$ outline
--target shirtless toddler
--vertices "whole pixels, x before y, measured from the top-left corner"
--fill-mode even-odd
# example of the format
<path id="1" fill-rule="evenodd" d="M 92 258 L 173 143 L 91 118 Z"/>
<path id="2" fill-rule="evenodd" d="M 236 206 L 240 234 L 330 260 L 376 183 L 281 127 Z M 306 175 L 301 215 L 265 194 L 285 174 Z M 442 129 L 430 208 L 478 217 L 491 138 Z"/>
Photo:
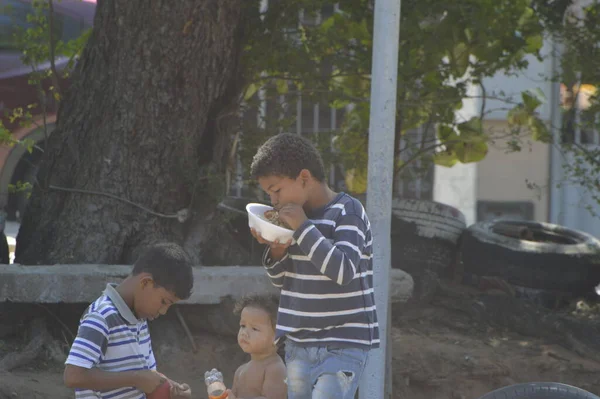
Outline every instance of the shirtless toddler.
<path id="1" fill-rule="evenodd" d="M 261 295 L 245 297 L 236 305 L 235 312 L 240 314 L 240 327 L 238 335 L 238 343 L 244 352 L 250 355 L 250 361 L 238 368 L 235 374 L 232 388 L 227 391 L 229 399 L 287 399 L 286 368 L 281 358 L 277 353 L 277 348 L 274 343 L 276 317 L 277 317 L 278 302 L 277 298 Z"/>

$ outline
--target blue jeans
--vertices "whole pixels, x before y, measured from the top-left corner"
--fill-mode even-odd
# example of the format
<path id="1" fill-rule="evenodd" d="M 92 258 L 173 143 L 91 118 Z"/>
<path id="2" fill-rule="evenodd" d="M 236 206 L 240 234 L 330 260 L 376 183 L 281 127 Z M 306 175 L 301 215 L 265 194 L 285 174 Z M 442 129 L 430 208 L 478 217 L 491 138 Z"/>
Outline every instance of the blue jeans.
<path id="1" fill-rule="evenodd" d="M 288 399 L 354 399 L 360 379 L 365 367 L 368 351 L 363 349 L 324 345 L 304 347 L 287 340 L 285 346 L 285 358 L 287 370 Z"/>

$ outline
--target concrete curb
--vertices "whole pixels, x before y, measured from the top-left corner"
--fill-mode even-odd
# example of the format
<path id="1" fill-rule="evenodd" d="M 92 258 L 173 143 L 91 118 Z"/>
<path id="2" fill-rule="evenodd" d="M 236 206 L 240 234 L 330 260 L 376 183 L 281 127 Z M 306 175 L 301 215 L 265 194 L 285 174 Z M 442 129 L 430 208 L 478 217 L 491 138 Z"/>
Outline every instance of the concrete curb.
<path id="1" fill-rule="evenodd" d="M 7 301 L 25 303 L 89 303 L 95 300 L 109 282 L 118 283 L 130 273 L 131 266 L 117 265 L 71 264 L 67 265 L 41 266 L 0 265 L 0 302 Z M 186 304 L 219 304 L 225 298 L 230 297 L 236 299 L 248 294 L 260 292 L 269 293 L 277 293 L 278 289 L 272 286 L 262 266 L 216 266 L 214 267 L 194 267 L 194 291 L 189 299 L 181 303 Z M 412 277 L 401 270 L 393 269 L 391 287 L 392 302 L 405 302 L 412 296 L 413 282 Z"/>

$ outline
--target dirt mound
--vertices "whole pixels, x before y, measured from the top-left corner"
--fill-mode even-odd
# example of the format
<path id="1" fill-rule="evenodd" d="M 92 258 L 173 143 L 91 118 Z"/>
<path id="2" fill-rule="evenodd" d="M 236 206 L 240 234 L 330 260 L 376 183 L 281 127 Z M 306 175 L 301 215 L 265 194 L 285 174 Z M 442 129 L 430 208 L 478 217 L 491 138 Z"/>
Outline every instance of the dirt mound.
<path id="1" fill-rule="evenodd" d="M 576 386 L 596 394 L 600 394 L 600 363 L 596 355 L 597 319 L 595 315 L 580 315 L 581 304 L 573 304 L 572 308 L 559 311 L 550 311 L 515 300 L 504 294 L 496 295 L 469 292 L 465 287 L 457 286 L 455 291 L 442 289 L 429 304 L 407 304 L 394 309 L 392 337 L 393 365 L 393 397 L 417 399 L 475 399 L 497 388 L 521 382 L 554 381 Z M 197 398 L 205 398 L 203 376 L 204 371 L 215 367 L 223 371 L 230 386 L 235 369 L 247 358 L 237 346 L 235 338 L 222 336 L 207 332 L 193 331 L 196 353 L 174 314 L 150 323 L 159 370 L 175 380 L 190 384 Z M 64 387 L 62 381 L 62 366 L 55 355 L 51 361 L 47 352 L 43 352 L 35 361 L 10 373 L 0 374 L 0 399 L 60 399 L 73 397 L 72 391 Z M 27 340 L 14 337 L 0 342 L 0 358 L 6 353 L 27 345 Z"/>

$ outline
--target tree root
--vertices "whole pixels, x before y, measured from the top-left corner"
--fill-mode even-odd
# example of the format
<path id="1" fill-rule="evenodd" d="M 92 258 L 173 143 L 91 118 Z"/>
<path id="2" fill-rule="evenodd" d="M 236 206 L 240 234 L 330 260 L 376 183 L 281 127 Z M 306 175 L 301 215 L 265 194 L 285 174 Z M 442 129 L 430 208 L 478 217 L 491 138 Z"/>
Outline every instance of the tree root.
<path id="1" fill-rule="evenodd" d="M 32 321 L 30 325 L 31 335 L 31 339 L 27 346 L 21 350 L 22 351 L 9 353 L 0 360 L 0 372 L 7 372 L 19 367 L 29 364 L 39 356 L 46 345 L 51 341 L 51 337 L 47 330 L 45 320 L 42 318 L 37 318 Z"/>

